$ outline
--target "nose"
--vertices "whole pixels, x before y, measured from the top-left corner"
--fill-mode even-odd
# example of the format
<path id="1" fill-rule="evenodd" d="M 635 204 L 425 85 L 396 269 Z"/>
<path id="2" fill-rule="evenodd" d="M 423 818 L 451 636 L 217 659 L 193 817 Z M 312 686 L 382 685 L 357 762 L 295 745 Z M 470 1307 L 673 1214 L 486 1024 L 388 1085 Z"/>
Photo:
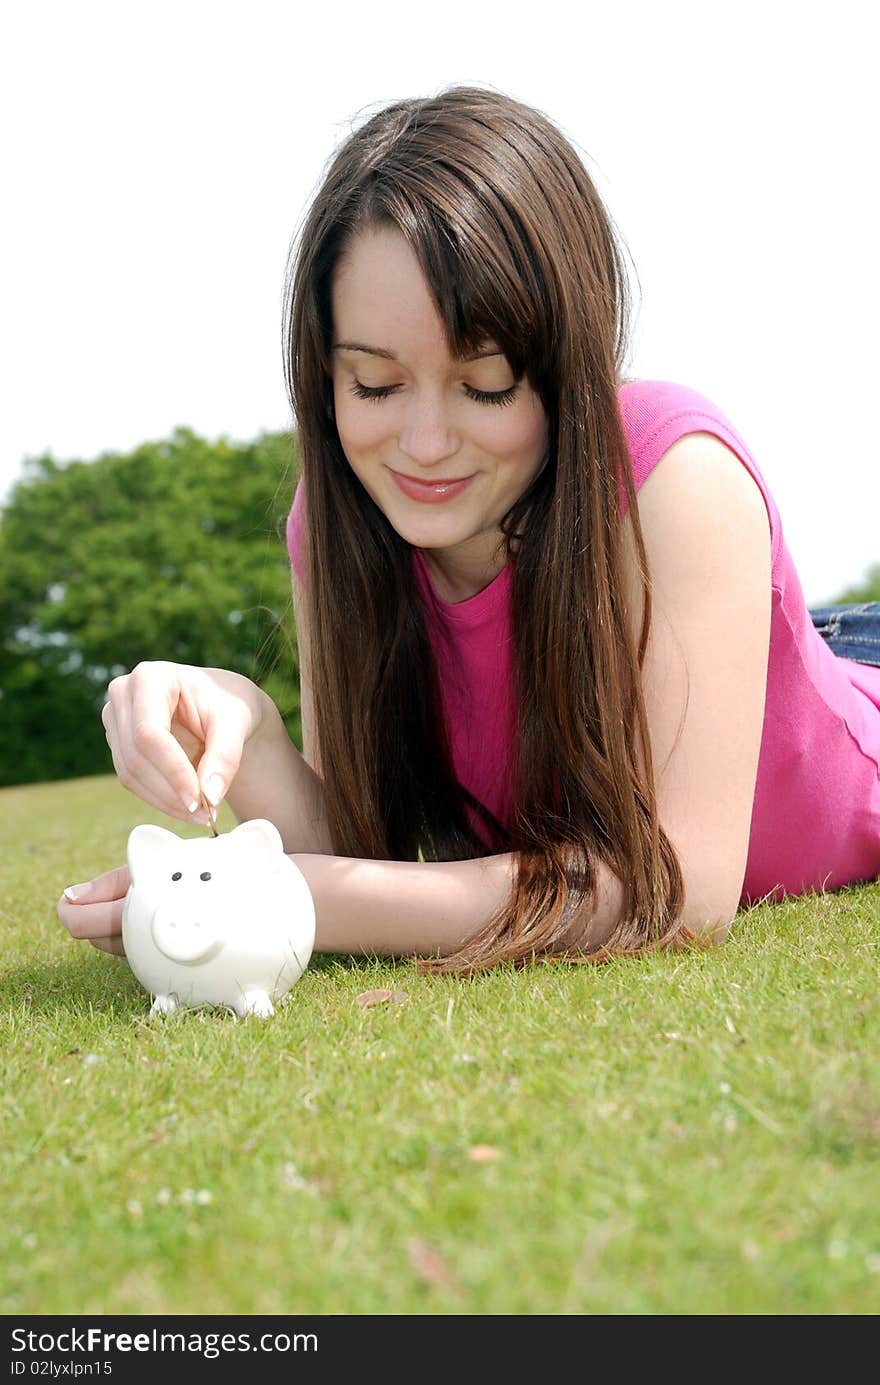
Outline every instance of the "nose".
<path id="1" fill-rule="evenodd" d="M 456 431 L 450 426 L 443 401 L 435 395 L 430 397 L 414 398 L 409 404 L 398 442 L 401 454 L 421 467 L 433 466 L 456 455 L 462 442 Z"/>
<path id="2" fill-rule="evenodd" d="M 160 952 L 168 959 L 184 963 L 197 962 L 213 949 L 219 936 L 217 924 L 208 919 L 199 919 L 175 908 L 159 905 L 153 914 L 151 921 L 151 933 L 153 941 Z"/>

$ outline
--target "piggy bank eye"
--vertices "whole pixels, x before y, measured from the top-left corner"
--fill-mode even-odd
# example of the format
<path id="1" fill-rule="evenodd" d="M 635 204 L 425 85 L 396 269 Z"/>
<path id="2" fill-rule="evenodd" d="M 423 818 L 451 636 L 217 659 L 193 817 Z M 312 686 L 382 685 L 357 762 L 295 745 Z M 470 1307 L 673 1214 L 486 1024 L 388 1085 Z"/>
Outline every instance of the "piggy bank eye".
<path id="1" fill-rule="evenodd" d="M 179 870 L 172 875 L 172 881 L 177 881 L 182 878 L 182 874 Z"/>
<path id="2" fill-rule="evenodd" d="M 202 872 L 199 878 L 203 881 L 207 881 L 211 879 L 211 872 Z"/>

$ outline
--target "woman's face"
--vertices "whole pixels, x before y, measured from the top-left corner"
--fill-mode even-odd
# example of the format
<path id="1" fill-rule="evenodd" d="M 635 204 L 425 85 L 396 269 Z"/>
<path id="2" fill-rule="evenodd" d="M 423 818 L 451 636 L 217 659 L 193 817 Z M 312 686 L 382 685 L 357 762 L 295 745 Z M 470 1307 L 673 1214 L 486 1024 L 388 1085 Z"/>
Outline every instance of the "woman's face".
<path id="1" fill-rule="evenodd" d="M 500 519 L 526 489 L 544 463 L 550 430 L 542 403 L 524 376 L 518 384 L 496 341 L 484 342 L 477 359 L 461 363 L 450 357 L 441 321 L 415 254 L 398 231 L 379 227 L 357 236 L 339 262 L 332 286 L 334 405 L 341 446 L 356 476 L 402 538 L 422 551 L 440 597 L 459 602 L 481 590 L 502 570 L 504 555 L 499 556 Z M 405 493 L 394 474 L 429 483 L 470 478 L 467 485 L 437 503 Z"/>

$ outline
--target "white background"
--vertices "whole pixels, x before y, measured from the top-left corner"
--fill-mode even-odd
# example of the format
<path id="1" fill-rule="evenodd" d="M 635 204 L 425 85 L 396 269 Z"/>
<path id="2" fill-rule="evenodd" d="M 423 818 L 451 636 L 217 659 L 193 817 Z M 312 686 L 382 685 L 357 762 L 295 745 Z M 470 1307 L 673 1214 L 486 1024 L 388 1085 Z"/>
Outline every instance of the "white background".
<path id="1" fill-rule="evenodd" d="M 0 497 L 7 494 L 26 454 L 89 458 L 165 436 L 178 424 L 240 440 L 290 426 L 281 366 L 281 292 L 287 249 L 335 145 L 377 105 L 464 82 L 492 86 L 545 111 L 579 147 L 638 270 L 636 331 L 629 374 L 688 383 L 716 402 L 748 443 L 778 504 L 808 603 L 830 601 L 880 559 L 880 452 L 874 430 L 878 357 L 877 47 L 868 3 L 656 3 L 602 4 L 371 0 L 307 6 L 270 0 L 239 3 L 7 0 L 0 21 L 0 114 L 3 129 L 0 236 Z"/>

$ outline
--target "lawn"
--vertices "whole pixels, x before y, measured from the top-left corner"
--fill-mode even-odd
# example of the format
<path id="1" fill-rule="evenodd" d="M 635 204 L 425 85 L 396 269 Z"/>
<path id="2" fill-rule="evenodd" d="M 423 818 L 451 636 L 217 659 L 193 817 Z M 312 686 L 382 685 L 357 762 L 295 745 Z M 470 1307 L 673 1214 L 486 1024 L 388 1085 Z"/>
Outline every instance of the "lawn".
<path id="1" fill-rule="evenodd" d="M 422 976 L 414 965 L 315 957 L 287 1006 L 268 1022 L 197 1010 L 150 1022 L 149 999 L 123 962 L 69 938 L 54 912 L 62 888 L 123 862 L 129 829 L 149 820 L 188 834 L 104 777 L 0 791 L 0 920 L 2 924 L 3 1200 L 0 1311 L 5 1314 L 874 1314 L 880 1306 L 880 1004 L 878 1000 L 879 884 L 741 912 L 723 949 L 612 962 L 604 967 L 504 968 L 471 980 Z M 379 986 L 399 994 L 367 1008 L 356 997 Z"/>

